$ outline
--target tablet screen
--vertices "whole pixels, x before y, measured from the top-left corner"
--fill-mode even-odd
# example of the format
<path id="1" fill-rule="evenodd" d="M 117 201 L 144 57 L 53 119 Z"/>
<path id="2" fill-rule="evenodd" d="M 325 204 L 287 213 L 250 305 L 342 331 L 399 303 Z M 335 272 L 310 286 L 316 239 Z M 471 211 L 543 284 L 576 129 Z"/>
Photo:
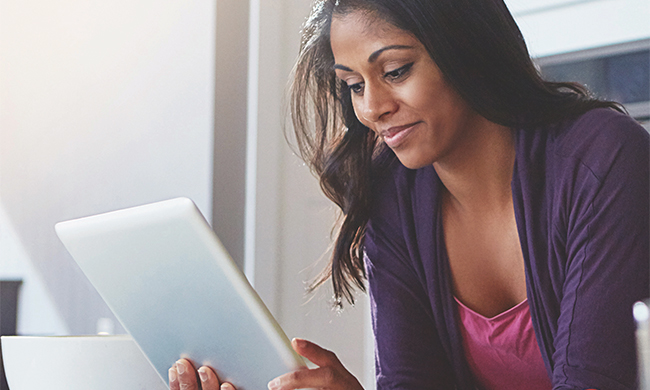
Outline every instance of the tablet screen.
<path id="1" fill-rule="evenodd" d="M 232 383 L 240 390 L 265 389 L 269 380 L 305 365 L 302 359 L 292 350 L 289 340 L 228 254 L 193 202 L 185 197 L 56 224 L 57 234 L 81 269 L 167 384 L 167 370 L 180 357 L 187 357 L 197 365 L 208 365 L 214 368 L 221 379 Z"/>

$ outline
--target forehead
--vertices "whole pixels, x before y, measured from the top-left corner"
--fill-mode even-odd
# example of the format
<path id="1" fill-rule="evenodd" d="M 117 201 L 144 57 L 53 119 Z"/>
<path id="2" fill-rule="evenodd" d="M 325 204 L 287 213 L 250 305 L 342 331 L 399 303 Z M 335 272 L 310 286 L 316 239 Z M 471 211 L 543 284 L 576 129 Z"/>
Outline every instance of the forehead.
<path id="1" fill-rule="evenodd" d="M 409 32 L 401 29 L 386 21 L 370 13 L 358 11 L 344 15 L 334 15 L 332 19 L 330 34 L 330 41 L 335 59 L 352 53 L 362 55 L 367 55 L 385 46 L 397 44 L 415 46 L 422 46 L 418 40 Z"/>
<path id="2" fill-rule="evenodd" d="M 358 10 L 356 11 L 348 12 L 344 14 L 334 13 L 332 17 L 332 25 L 335 29 L 339 26 L 344 26 L 349 29 L 353 29 L 358 32 L 365 34 L 374 35 L 390 34 L 392 32 L 403 31 L 371 11 Z"/>

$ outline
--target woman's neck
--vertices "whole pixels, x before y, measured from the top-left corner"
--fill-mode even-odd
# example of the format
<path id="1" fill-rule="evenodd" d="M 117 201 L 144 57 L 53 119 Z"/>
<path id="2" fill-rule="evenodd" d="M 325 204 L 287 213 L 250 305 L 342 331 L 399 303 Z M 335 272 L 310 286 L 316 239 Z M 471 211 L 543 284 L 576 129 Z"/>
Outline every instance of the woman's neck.
<path id="1" fill-rule="evenodd" d="M 445 202 L 446 206 L 451 206 L 459 212 L 482 213 L 499 211 L 512 205 L 511 182 L 515 156 L 514 134 L 509 128 L 484 120 L 463 142 L 454 152 L 442 161 L 435 162 L 434 167 L 447 191 Z"/>

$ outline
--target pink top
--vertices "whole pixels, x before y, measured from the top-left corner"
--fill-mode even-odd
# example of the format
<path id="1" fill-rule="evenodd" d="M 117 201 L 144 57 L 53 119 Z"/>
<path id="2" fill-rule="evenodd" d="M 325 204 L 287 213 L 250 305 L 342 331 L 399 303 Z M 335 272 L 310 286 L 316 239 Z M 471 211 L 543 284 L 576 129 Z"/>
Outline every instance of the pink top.
<path id="1" fill-rule="evenodd" d="M 499 390 L 503 389 L 518 390 L 551 390 L 552 386 L 545 367 L 532 325 L 529 307 L 527 299 L 510 309 L 491 318 L 485 317 L 468 308 L 457 299 L 459 310 L 464 350 L 469 366 L 480 389 L 485 390 Z"/>

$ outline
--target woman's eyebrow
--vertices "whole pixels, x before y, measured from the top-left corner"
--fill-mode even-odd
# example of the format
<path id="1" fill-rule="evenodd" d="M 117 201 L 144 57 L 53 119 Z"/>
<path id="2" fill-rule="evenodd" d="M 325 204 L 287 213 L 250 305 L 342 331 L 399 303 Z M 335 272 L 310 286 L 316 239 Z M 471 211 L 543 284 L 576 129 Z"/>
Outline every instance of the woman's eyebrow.
<path id="1" fill-rule="evenodd" d="M 371 63 L 375 61 L 379 56 L 381 54 L 385 51 L 390 50 L 398 50 L 411 49 L 415 48 L 413 46 L 403 45 L 390 45 L 379 49 L 371 54 L 368 58 L 368 62 Z"/>
<path id="2" fill-rule="evenodd" d="M 390 50 L 405 50 L 414 49 L 414 46 L 402 45 L 390 45 L 379 49 L 372 53 L 368 58 L 368 62 L 371 63 L 375 62 L 379 56 L 384 52 Z M 346 66 L 339 64 L 335 64 L 332 69 L 337 69 L 342 70 L 348 72 L 353 72 L 353 70 Z"/>
<path id="3" fill-rule="evenodd" d="M 333 69 L 339 69 L 348 72 L 353 72 L 353 70 L 346 66 L 338 64 L 335 64 L 333 67 Z"/>

